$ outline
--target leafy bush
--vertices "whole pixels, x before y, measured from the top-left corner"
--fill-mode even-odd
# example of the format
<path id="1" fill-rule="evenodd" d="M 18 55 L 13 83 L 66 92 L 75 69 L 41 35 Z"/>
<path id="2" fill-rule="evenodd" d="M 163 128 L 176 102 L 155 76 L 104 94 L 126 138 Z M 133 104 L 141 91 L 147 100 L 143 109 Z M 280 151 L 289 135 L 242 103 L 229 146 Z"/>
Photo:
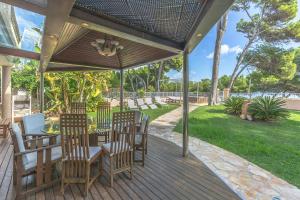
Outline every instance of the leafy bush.
<path id="1" fill-rule="evenodd" d="M 137 92 L 139 98 L 144 98 L 145 94 L 145 91 L 143 89 L 139 89 Z"/>
<path id="2" fill-rule="evenodd" d="M 266 96 L 264 97 L 259 97 L 255 98 L 249 107 L 249 113 L 256 119 L 267 121 L 276 120 L 276 119 L 285 118 L 289 116 L 287 109 L 283 108 L 283 106 L 285 103 L 284 99 L 273 97 Z"/>
<path id="3" fill-rule="evenodd" d="M 225 111 L 231 114 L 235 114 L 237 115 L 241 114 L 243 102 L 247 99 L 243 97 L 238 97 L 232 96 L 225 100 L 224 107 L 225 105 Z"/>

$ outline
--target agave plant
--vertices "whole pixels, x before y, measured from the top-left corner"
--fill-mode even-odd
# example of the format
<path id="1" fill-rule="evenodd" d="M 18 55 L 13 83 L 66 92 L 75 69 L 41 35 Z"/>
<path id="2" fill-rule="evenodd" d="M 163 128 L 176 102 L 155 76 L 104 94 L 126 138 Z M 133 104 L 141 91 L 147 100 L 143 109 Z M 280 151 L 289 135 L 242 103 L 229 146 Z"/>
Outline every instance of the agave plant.
<path id="1" fill-rule="evenodd" d="M 254 99 L 250 106 L 248 111 L 252 114 L 252 116 L 256 119 L 267 121 L 277 120 L 278 119 L 283 118 L 287 118 L 289 115 L 287 109 L 284 108 L 285 100 L 281 98 L 267 96 L 263 97 L 258 97 Z"/>
<path id="2" fill-rule="evenodd" d="M 235 114 L 237 115 L 241 114 L 243 102 L 247 99 L 243 97 L 235 97 L 233 96 L 225 100 L 224 107 L 225 105 L 225 111 L 231 114 Z"/>

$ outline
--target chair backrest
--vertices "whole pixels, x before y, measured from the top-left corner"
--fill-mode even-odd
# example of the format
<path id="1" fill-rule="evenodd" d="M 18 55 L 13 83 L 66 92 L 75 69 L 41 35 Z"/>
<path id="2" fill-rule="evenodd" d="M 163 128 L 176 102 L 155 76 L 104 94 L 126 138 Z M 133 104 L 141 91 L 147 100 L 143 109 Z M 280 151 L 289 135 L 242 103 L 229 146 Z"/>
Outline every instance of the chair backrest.
<path id="1" fill-rule="evenodd" d="M 134 100 L 130 99 L 128 99 L 127 103 L 128 101 L 128 107 L 133 108 L 131 107 L 135 107 L 135 105 Z"/>
<path id="2" fill-rule="evenodd" d="M 102 102 L 98 104 L 97 109 L 96 119 L 97 121 L 97 128 L 100 129 L 109 129 L 111 125 L 111 106 L 109 102 Z"/>
<path id="3" fill-rule="evenodd" d="M 11 125 L 11 129 L 12 133 L 11 135 L 13 143 L 14 149 L 14 153 L 21 153 L 25 151 L 26 150 L 25 148 L 24 141 L 23 139 L 21 130 L 18 124 L 16 123 L 14 123 Z M 29 159 L 26 153 L 22 158 L 23 166 L 27 163 Z"/>
<path id="4" fill-rule="evenodd" d="M 44 129 L 45 125 L 45 115 L 42 113 L 38 113 L 36 114 L 28 115 L 23 117 L 23 122 L 24 130 L 25 134 L 40 134 L 44 133 L 41 131 Z"/>
<path id="5" fill-rule="evenodd" d="M 162 102 L 160 96 L 155 96 L 155 101 L 159 103 Z"/>
<path id="6" fill-rule="evenodd" d="M 71 171 L 73 172 L 68 175 L 72 176 L 76 176 L 76 173 L 82 173 L 80 170 L 81 167 L 85 167 L 84 161 L 88 160 L 90 156 L 89 153 L 89 141 L 87 127 L 87 114 L 60 114 L 60 126 L 61 136 L 62 154 L 63 160 L 69 163 L 74 163 L 69 165 L 73 167 Z"/>
<path id="7" fill-rule="evenodd" d="M 72 102 L 71 105 L 71 114 L 86 114 L 86 103 L 84 102 Z"/>
<path id="8" fill-rule="evenodd" d="M 135 117 L 136 113 L 135 111 L 128 111 L 126 112 L 117 112 L 113 113 L 112 132 L 112 136 L 111 138 L 112 142 L 110 148 L 110 152 L 114 154 L 118 154 L 122 152 L 129 152 L 131 149 L 133 145 L 136 129 L 136 120 L 135 122 L 136 116 Z"/>
<path id="9" fill-rule="evenodd" d="M 134 111 L 136 112 L 135 115 L 135 122 L 137 123 L 141 123 L 142 118 L 143 114 L 141 111 Z"/>
<path id="10" fill-rule="evenodd" d="M 146 104 L 150 104 L 149 105 L 153 104 L 152 99 L 150 98 L 145 98 L 145 100 Z"/>
<path id="11" fill-rule="evenodd" d="M 144 115 L 142 119 L 141 126 L 140 127 L 140 131 L 143 133 L 147 134 L 148 132 L 148 128 L 150 119 L 149 116 L 145 115 Z"/>
<path id="12" fill-rule="evenodd" d="M 145 105 L 144 100 L 140 98 L 141 99 L 137 99 L 137 104 L 140 106 Z"/>

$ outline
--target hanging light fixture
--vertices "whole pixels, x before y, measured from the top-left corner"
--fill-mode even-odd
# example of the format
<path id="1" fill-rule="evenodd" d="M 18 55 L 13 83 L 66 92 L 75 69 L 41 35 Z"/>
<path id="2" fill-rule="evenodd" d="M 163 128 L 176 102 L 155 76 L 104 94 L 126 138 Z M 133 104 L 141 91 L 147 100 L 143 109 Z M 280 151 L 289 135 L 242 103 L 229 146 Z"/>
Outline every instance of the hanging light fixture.
<path id="1" fill-rule="evenodd" d="M 122 50 L 124 47 L 120 45 L 119 46 L 119 42 L 114 40 L 108 39 L 96 39 L 96 41 L 95 42 L 91 42 L 91 45 L 96 48 L 99 54 L 103 56 L 112 56 L 116 54 L 117 50 Z"/>

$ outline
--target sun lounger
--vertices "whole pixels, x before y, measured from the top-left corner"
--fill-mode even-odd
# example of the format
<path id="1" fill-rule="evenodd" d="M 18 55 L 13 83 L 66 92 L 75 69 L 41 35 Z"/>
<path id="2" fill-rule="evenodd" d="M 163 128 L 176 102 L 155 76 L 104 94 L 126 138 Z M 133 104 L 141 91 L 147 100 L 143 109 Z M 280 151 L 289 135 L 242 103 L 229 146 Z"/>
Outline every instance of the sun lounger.
<path id="1" fill-rule="evenodd" d="M 139 107 L 139 108 L 143 110 L 148 109 L 148 107 L 145 103 L 143 99 L 139 98 L 141 99 L 137 99 L 137 104 Z"/>
<path id="2" fill-rule="evenodd" d="M 129 98 L 127 102 L 128 104 L 128 108 L 131 110 L 137 110 L 138 108 L 137 104 L 136 106 L 134 100 L 130 99 Z"/>
<path id="3" fill-rule="evenodd" d="M 161 96 L 156 96 L 155 99 L 156 103 L 160 105 L 167 105 L 167 103 L 163 102 L 160 97 Z"/>
<path id="4" fill-rule="evenodd" d="M 151 98 L 145 98 L 145 104 L 147 105 L 152 109 L 157 109 L 158 107 L 154 104 L 153 103 Z"/>

